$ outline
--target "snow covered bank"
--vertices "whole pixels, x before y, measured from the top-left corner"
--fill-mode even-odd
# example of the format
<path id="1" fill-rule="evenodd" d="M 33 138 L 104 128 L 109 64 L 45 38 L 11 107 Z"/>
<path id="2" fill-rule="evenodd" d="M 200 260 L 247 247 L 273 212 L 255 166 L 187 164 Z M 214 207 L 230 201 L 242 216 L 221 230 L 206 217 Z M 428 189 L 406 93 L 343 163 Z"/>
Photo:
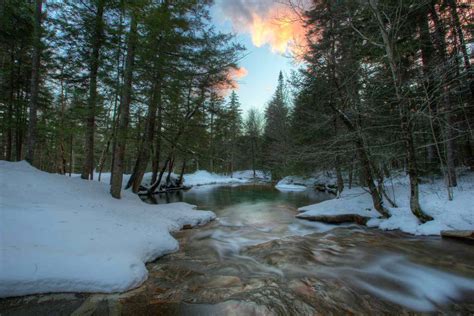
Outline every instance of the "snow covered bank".
<path id="1" fill-rule="evenodd" d="M 148 277 L 145 263 L 163 255 L 178 250 L 178 243 L 168 232 L 178 230 L 185 225 L 200 225 L 215 219 L 215 214 L 208 211 L 195 211 L 194 206 L 184 203 L 177 203 L 162 205 L 149 205 L 142 202 L 139 197 L 126 191 L 120 201 L 110 197 L 108 184 L 45 173 L 34 168 L 25 162 L 10 162 L 0 161 L 0 257 L 0 297 L 14 296 L 50 292 L 113 292 L 124 291 L 138 286 Z"/>
<path id="2" fill-rule="evenodd" d="M 275 186 L 278 190 L 285 191 L 303 191 L 309 188 L 319 188 L 322 190 L 328 190 L 329 186 L 335 187 L 336 183 L 336 177 L 334 173 L 328 172 L 318 172 L 308 177 L 294 176 L 287 176 L 280 180 Z"/>
<path id="3" fill-rule="evenodd" d="M 397 229 L 411 234 L 420 235 L 439 235 L 442 230 L 474 230 L 474 204 L 472 200 L 474 193 L 474 175 L 472 172 L 459 176 L 458 186 L 454 190 L 454 197 L 453 201 L 448 200 L 445 186 L 443 180 L 439 179 L 431 183 L 420 184 L 420 202 L 424 211 L 435 219 L 424 224 L 420 224 L 418 220 L 411 212 L 409 206 L 409 189 L 407 177 L 399 178 L 386 182 L 386 190 L 390 197 L 394 199 L 398 206 L 397 208 L 389 207 L 389 203 L 385 201 L 385 205 L 389 210 L 392 216 L 388 219 L 377 218 L 381 215 L 373 207 L 370 195 L 361 188 L 345 189 L 339 199 L 335 199 L 299 208 L 302 213 L 297 216 L 301 218 L 309 218 L 318 216 L 352 214 L 370 218 L 366 226 L 389 230 Z"/>
<path id="4" fill-rule="evenodd" d="M 307 189 L 308 188 L 304 185 L 287 183 L 284 182 L 283 183 L 281 179 L 275 186 L 275 188 L 281 191 L 303 191 Z"/>
<path id="5" fill-rule="evenodd" d="M 232 176 L 213 173 L 203 170 L 199 170 L 193 173 L 183 175 L 185 185 L 190 186 L 196 186 L 220 184 L 226 184 L 247 183 L 255 180 L 258 181 L 270 181 L 270 176 L 263 172 L 264 171 L 257 170 L 255 179 L 254 179 L 252 170 L 235 171 Z M 101 182 L 108 183 L 110 182 L 110 172 L 101 173 Z M 143 184 L 147 185 L 151 182 L 152 173 L 148 171 L 144 176 Z M 125 186 L 129 179 L 130 175 L 124 175 L 123 180 L 123 185 Z M 94 180 L 98 180 L 99 173 L 95 172 L 94 175 Z M 164 183 L 167 174 L 165 174 L 162 179 L 161 183 Z M 177 179 L 179 175 L 172 173 L 173 178 Z M 80 174 L 73 174 L 73 177 L 80 177 Z"/>
<path id="6" fill-rule="evenodd" d="M 195 186 L 215 184 L 223 184 L 242 183 L 250 182 L 250 178 L 244 178 L 232 177 L 224 175 L 213 173 L 203 170 L 199 170 L 191 174 L 184 174 L 184 185 Z"/>

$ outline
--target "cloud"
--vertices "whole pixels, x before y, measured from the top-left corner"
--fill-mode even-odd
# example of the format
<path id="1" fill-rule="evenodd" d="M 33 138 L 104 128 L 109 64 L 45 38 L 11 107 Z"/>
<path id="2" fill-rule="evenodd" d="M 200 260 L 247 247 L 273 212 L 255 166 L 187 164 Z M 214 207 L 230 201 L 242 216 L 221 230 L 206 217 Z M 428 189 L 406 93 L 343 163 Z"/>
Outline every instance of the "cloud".
<path id="1" fill-rule="evenodd" d="M 244 67 L 241 67 L 237 68 L 232 68 L 228 71 L 226 81 L 219 84 L 215 86 L 215 89 L 218 94 L 222 96 L 226 96 L 231 90 L 235 90 L 239 89 L 239 80 L 247 76 L 248 74 L 248 70 Z"/>
<path id="2" fill-rule="evenodd" d="M 248 71 L 245 67 L 241 67 L 236 69 L 234 68 L 233 67 L 229 73 L 229 77 L 236 81 L 248 75 Z"/>
<path id="3" fill-rule="evenodd" d="M 232 23 L 234 30 L 239 33 L 249 33 L 253 44 L 257 47 L 261 47 L 268 44 L 273 52 L 282 54 L 287 53 L 297 54 L 301 52 L 301 48 L 305 42 L 305 29 L 301 18 L 294 7 L 276 0 L 221 0 L 218 5 L 224 18 L 229 19 Z M 300 7 L 304 0 L 299 0 L 297 7 Z"/>

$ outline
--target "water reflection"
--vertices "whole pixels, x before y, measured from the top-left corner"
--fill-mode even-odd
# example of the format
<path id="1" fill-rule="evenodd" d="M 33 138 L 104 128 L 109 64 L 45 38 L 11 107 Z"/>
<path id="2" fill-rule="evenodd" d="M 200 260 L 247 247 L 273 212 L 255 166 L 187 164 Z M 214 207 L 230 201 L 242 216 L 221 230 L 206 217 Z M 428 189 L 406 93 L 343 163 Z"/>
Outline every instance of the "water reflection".
<path id="1" fill-rule="evenodd" d="M 188 191 L 177 191 L 149 196 L 141 196 L 145 201 L 152 204 L 160 204 L 176 202 L 186 202 L 197 206 L 204 209 L 211 209 L 219 215 L 220 210 L 225 207 L 239 203 L 273 202 L 271 204 L 279 204 L 296 209 L 298 207 L 305 205 L 317 203 L 334 197 L 333 195 L 309 189 L 305 191 L 293 192 L 282 192 L 267 184 L 250 184 L 242 185 L 237 184 L 227 186 L 217 185 L 199 186 L 195 187 Z"/>

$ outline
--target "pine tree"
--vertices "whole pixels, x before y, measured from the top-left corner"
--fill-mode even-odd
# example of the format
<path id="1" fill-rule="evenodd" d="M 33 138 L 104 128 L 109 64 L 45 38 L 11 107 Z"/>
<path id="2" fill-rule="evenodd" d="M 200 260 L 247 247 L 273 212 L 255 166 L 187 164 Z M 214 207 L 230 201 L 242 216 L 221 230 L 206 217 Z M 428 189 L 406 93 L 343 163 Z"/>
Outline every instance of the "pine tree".
<path id="1" fill-rule="evenodd" d="M 276 180 L 283 176 L 289 165 L 290 142 L 289 133 L 290 128 L 289 121 L 289 111 L 286 98 L 284 81 L 282 72 L 279 72 L 278 83 L 276 90 L 265 111 L 265 120 L 266 122 L 264 132 L 264 163 L 267 169 L 271 171 L 273 180 Z"/>
<path id="2" fill-rule="evenodd" d="M 250 142 L 251 157 L 251 163 L 253 174 L 254 180 L 256 177 L 256 170 L 258 162 L 261 160 L 261 139 L 263 132 L 263 119 L 258 111 L 254 107 L 248 111 L 247 117 L 244 124 L 245 134 L 249 138 Z"/>

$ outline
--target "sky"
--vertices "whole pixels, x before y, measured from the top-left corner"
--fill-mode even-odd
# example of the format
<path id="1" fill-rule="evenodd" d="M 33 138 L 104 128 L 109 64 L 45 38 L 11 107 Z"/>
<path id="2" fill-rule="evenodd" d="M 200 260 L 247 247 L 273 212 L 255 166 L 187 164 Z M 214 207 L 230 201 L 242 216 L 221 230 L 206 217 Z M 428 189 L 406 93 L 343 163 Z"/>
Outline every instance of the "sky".
<path id="1" fill-rule="evenodd" d="M 253 108 L 263 111 L 274 92 L 277 85 L 278 75 L 281 70 L 284 75 L 290 75 L 291 71 L 297 67 L 294 61 L 289 55 L 297 49 L 296 44 L 303 34 L 303 29 L 293 10 L 277 0 L 217 0 L 211 11 L 212 19 L 218 31 L 235 33 L 237 41 L 246 47 L 245 56 L 239 63 L 240 69 L 233 75 L 239 85 L 236 91 L 239 97 L 242 109 L 244 113 Z"/>

